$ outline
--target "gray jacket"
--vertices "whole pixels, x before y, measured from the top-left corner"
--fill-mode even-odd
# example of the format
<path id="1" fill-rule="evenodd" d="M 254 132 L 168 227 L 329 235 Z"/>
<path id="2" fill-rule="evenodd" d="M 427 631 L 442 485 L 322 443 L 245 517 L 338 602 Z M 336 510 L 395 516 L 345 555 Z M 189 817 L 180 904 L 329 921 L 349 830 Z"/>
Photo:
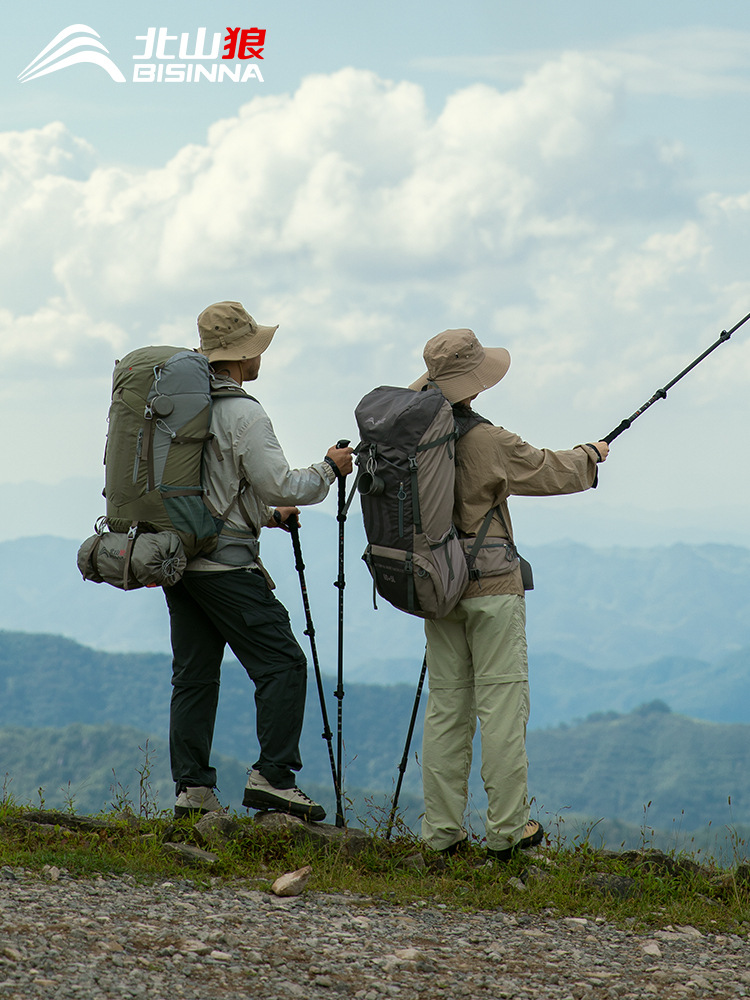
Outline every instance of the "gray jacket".
<path id="1" fill-rule="evenodd" d="M 192 560 L 187 566 L 187 571 L 214 571 L 259 564 L 257 558 L 246 546 L 247 558 L 236 561 L 248 541 L 259 537 L 261 528 L 269 523 L 272 506 L 295 506 L 316 504 L 324 499 L 336 475 L 327 463 L 322 461 L 304 469 L 291 469 L 278 442 L 269 418 L 257 400 L 239 396 L 214 399 L 210 429 L 216 441 L 204 449 L 203 466 L 203 483 L 207 499 L 214 509 L 222 514 L 231 507 L 222 535 L 217 553 Z M 212 387 L 237 386 L 232 380 L 213 377 Z M 242 495 L 242 503 L 234 502 L 243 479 L 248 484 Z M 230 566 L 216 560 L 231 558 Z M 250 524 L 246 522 L 243 513 L 247 513 Z M 227 555 L 230 547 L 233 555 Z"/>

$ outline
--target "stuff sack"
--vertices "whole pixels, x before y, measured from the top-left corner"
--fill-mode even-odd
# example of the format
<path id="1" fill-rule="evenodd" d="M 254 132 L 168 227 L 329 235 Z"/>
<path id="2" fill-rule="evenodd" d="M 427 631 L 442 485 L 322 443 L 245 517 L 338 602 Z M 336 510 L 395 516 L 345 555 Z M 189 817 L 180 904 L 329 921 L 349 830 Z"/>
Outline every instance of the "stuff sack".
<path id="1" fill-rule="evenodd" d="M 138 533 L 174 532 L 180 538 L 187 559 L 215 549 L 220 525 L 205 504 L 201 478 L 203 448 L 210 437 L 211 396 L 208 358 L 194 351 L 168 346 L 149 346 L 134 351 L 115 364 L 105 457 L 106 526 L 114 533 L 127 533 L 134 527 Z"/>
<path id="2" fill-rule="evenodd" d="M 357 482 L 368 544 L 363 555 L 378 593 L 396 607 L 424 619 L 441 618 L 455 606 L 468 584 L 468 571 L 463 549 L 452 521 L 455 481 L 455 443 L 459 436 L 451 406 L 439 390 L 431 388 L 418 392 L 405 388 L 382 386 L 371 391 L 360 402 L 355 411 L 361 442 L 357 450 Z"/>
<path id="3" fill-rule="evenodd" d="M 84 579 L 99 583 L 104 582 L 124 590 L 137 589 L 141 587 L 172 586 L 181 578 L 187 563 L 183 547 L 179 537 L 173 532 L 144 533 L 138 535 L 134 529 L 130 534 L 107 532 L 93 535 L 82 544 L 78 552 L 78 567 Z"/>

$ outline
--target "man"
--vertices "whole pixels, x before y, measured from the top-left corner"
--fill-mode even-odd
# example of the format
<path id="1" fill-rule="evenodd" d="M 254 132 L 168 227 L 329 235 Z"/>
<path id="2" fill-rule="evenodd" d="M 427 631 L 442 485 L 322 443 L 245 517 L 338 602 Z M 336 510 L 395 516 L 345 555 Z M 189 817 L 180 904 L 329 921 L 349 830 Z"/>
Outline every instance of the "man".
<path id="1" fill-rule="evenodd" d="M 250 772 L 242 803 L 247 807 L 280 810 L 317 822 L 325 818 L 325 810 L 296 787 L 294 772 L 302 767 L 299 746 L 306 693 L 306 659 L 291 631 L 287 610 L 272 594 L 273 584 L 260 562 L 258 540 L 261 528 L 283 526 L 299 513 L 297 505 L 320 503 L 337 477 L 352 471 L 351 448 L 330 448 L 324 460 L 304 469 L 291 470 L 261 404 L 240 390 L 242 383 L 257 379 L 263 355 L 278 327 L 260 326 L 238 302 L 219 302 L 208 307 L 198 318 L 200 352 L 208 358 L 212 373 L 211 443 L 204 449 L 203 480 L 207 501 L 215 511 L 229 512 L 215 552 L 191 560 L 180 583 L 164 590 L 170 614 L 173 667 L 170 731 L 171 766 L 177 793 L 175 816 L 222 810 L 215 793 L 216 773 L 210 762 L 223 652 L 228 644 L 255 684 L 256 728 L 261 753 Z"/>
<path id="2" fill-rule="evenodd" d="M 481 775 L 487 796 L 486 837 L 489 858 L 507 861 L 515 851 L 541 842 L 544 831 L 538 822 L 529 818 L 525 740 L 529 709 L 524 584 L 518 559 L 507 559 L 471 582 L 458 605 L 442 619 L 425 621 L 429 692 L 424 728 L 422 767 L 425 805 L 422 837 L 433 849 L 453 855 L 465 845 L 468 836 L 463 824 L 476 721 L 479 717 L 482 753 Z M 511 495 L 541 496 L 574 493 L 597 484 L 597 463 L 606 459 L 608 444 L 580 445 L 569 451 L 537 450 L 514 434 L 482 418 L 469 407 L 478 394 L 499 382 L 508 371 L 511 356 L 502 348 L 483 348 L 471 330 L 447 330 L 428 341 L 424 353 L 427 372 L 409 388 L 438 387 L 452 405 L 462 435 L 457 443 L 454 521 L 461 535 L 475 538 L 492 510 L 487 537 L 508 541 L 511 556 L 515 555 L 507 498 Z"/>

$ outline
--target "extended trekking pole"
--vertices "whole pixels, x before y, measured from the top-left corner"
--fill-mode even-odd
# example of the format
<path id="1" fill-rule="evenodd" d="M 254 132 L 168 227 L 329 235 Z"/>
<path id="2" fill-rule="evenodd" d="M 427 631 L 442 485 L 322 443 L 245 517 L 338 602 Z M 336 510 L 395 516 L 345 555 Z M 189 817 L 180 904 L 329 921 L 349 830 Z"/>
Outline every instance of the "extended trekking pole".
<path id="1" fill-rule="evenodd" d="M 724 330 L 716 341 L 689 365 L 662 388 L 657 390 L 655 394 L 634 413 L 629 417 L 623 420 L 616 428 L 603 438 L 608 445 L 623 432 L 628 429 L 635 420 L 659 399 L 665 399 L 668 391 L 680 380 L 701 362 L 720 345 L 729 340 L 733 333 L 750 319 L 750 313 L 728 331 Z"/>
<path id="2" fill-rule="evenodd" d="M 411 741 L 416 722 L 420 700 L 427 668 L 427 651 L 425 651 L 422 667 L 404 749 L 403 755 L 398 768 L 399 774 L 385 836 L 386 841 L 390 839 L 395 817 L 402 784 L 407 765 Z"/>
<path id="3" fill-rule="evenodd" d="M 332 773 L 336 803 L 337 822 L 339 815 L 343 815 L 341 801 L 341 791 L 334 758 L 332 740 L 332 733 L 329 722 L 316 645 L 314 625 L 312 619 L 304 573 L 304 565 L 299 537 L 299 523 L 296 515 L 289 518 L 287 522 L 291 535 L 296 568 L 299 575 L 302 597 L 306 620 L 305 634 L 309 637 L 316 681 L 319 695 L 324 729 L 322 736 L 327 742 L 329 758 Z"/>
<path id="4" fill-rule="evenodd" d="M 338 703 L 337 722 L 337 779 L 339 791 L 343 791 L 343 700 L 344 696 L 343 679 L 344 604 L 345 575 L 344 558 L 344 529 L 347 513 L 345 477 L 337 469 L 338 487 L 338 506 L 337 519 L 339 527 L 338 546 L 338 577 L 334 584 L 338 589 L 338 633 L 337 684 L 335 695 Z M 342 809 L 341 793 L 339 797 L 335 826 L 340 827 L 346 825 Z M 348 439 L 342 439 L 336 443 L 336 448 L 346 448 L 350 443 Z"/>

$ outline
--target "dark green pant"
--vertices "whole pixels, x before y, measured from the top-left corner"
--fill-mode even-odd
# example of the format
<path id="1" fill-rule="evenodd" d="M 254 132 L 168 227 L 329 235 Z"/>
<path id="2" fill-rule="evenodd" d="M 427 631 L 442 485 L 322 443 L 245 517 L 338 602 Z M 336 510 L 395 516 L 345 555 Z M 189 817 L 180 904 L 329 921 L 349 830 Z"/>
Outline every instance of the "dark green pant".
<path id="1" fill-rule="evenodd" d="M 306 693 L 306 659 L 292 633 L 286 608 L 273 596 L 261 574 L 243 569 L 223 572 L 186 573 L 179 583 L 164 590 L 170 614 L 173 669 L 170 720 L 170 749 L 172 773 L 178 792 L 185 787 L 216 785 L 216 771 L 209 765 L 219 693 L 221 664 L 225 648 L 228 644 L 255 684 L 256 730 L 261 753 L 254 766 L 275 788 L 291 788 L 295 783 L 294 772 L 302 767 L 299 747 Z"/>

